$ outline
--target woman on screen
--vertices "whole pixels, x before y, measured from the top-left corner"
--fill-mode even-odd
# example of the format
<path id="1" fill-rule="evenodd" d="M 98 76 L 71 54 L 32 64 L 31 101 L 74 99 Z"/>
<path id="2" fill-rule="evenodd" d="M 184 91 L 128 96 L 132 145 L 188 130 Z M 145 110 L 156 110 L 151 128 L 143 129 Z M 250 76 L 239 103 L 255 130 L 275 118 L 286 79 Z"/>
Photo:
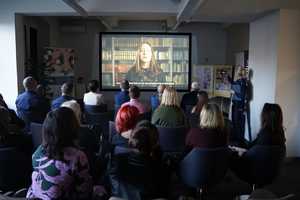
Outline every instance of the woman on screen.
<path id="1" fill-rule="evenodd" d="M 143 83 L 144 82 L 155 82 L 153 83 L 161 82 L 165 82 L 165 77 L 162 70 L 158 66 L 155 59 L 153 50 L 150 44 L 148 43 L 142 43 L 137 53 L 135 64 L 130 68 L 127 74 L 126 79 L 130 81 L 131 82 Z"/>

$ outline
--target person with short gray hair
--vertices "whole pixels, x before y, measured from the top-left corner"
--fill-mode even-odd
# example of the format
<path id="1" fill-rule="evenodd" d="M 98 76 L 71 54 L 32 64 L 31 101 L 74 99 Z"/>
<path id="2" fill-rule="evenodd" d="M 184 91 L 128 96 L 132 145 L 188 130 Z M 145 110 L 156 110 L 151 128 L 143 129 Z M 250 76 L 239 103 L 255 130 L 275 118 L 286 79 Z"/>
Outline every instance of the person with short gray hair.
<path id="1" fill-rule="evenodd" d="M 64 83 L 61 87 L 61 96 L 53 100 L 51 106 L 51 110 L 53 110 L 59 108 L 61 105 L 62 104 L 67 101 L 74 100 L 74 97 L 72 96 L 73 90 L 73 84 L 71 82 L 68 82 Z"/>

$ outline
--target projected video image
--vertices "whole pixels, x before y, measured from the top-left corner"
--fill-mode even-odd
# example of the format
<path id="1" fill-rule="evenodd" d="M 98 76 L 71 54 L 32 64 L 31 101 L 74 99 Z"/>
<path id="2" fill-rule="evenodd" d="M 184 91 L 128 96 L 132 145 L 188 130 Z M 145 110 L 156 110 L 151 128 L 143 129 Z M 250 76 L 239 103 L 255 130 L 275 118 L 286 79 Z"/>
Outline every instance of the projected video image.
<path id="1" fill-rule="evenodd" d="M 161 84 L 172 85 L 179 89 L 188 89 L 189 75 L 189 35 L 170 35 L 122 34 L 111 34 L 102 34 L 101 40 L 102 44 L 101 77 L 102 89 L 114 89 L 119 88 L 119 84 L 123 79 L 127 79 L 131 83 L 145 89 L 152 89 Z"/>

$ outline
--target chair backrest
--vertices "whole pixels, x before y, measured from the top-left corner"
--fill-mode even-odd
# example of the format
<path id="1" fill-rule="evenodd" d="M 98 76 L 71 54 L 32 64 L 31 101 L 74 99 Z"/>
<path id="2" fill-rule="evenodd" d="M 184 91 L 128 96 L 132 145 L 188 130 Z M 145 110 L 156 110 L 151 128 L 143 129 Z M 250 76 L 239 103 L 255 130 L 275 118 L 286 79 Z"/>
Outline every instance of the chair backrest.
<path id="1" fill-rule="evenodd" d="M 12 190 L 14 191 L 20 188 L 22 188 L 26 187 L 30 183 L 31 165 L 31 160 L 30 156 L 27 156 L 13 147 L 3 147 L 1 148 L 0 149 L 0 188 L 5 191 Z"/>
<path id="2" fill-rule="evenodd" d="M 39 123 L 35 123 L 33 121 L 30 125 L 30 130 L 32 138 L 32 142 L 34 150 L 42 143 L 42 127 L 43 125 Z"/>
<path id="3" fill-rule="evenodd" d="M 109 141 L 112 142 L 112 140 L 113 136 L 117 134 L 118 133 L 115 126 L 115 122 L 111 121 L 109 121 Z"/>
<path id="4" fill-rule="evenodd" d="M 139 121 L 146 120 L 151 121 L 151 114 L 152 114 L 150 110 L 149 112 L 147 112 L 140 114 L 139 119 Z"/>
<path id="5" fill-rule="evenodd" d="M 87 124 L 94 125 L 99 125 L 101 127 L 102 131 L 102 133 L 105 139 L 107 139 L 109 135 L 109 121 L 112 121 L 113 117 L 113 113 L 111 112 L 104 112 L 102 113 L 93 114 L 89 113 L 86 114 L 86 118 Z"/>
<path id="6" fill-rule="evenodd" d="M 103 104 L 99 105 L 84 105 L 84 107 L 85 113 L 89 113 L 94 114 L 100 113 L 107 112 L 107 106 L 106 104 Z"/>
<path id="7" fill-rule="evenodd" d="M 188 129 L 185 127 L 184 126 L 171 128 L 164 127 L 160 127 L 158 126 L 159 137 L 159 141 L 161 149 L 164 152 L 183 152 L 185 148 L 185 139 L 187 132 Z"/>
<path id="8" fill-rule="evenodd" d="M 206 148 L 195 148 L 181 161 L 180 166 L 180 173 L 183 183 L 191 187 L 196 188 L 201 188 L 214 185 L 218 183 L 225 175 L 227 171 L 228 167 L 229 150 L 225 147 L 220 148 L 212 148 L 214 149 Z"/>
<path id="9" fill-rule="evenodd" d="M 249 170 L 248 172 L 250 176 L 249 177 L 250 180 L 245 180 L 252 184 L 261 185 L 261 186 L 266 185 L 272 183 L 272 182 L 278 175 L 282 166 L 283 161 L 285 157 L 286 152 L 286 148 L 283 146 L 272 146 L 260 145 L 256 145 L 251 148 L 245 153 L 244 158 L 249 166 Z"/>

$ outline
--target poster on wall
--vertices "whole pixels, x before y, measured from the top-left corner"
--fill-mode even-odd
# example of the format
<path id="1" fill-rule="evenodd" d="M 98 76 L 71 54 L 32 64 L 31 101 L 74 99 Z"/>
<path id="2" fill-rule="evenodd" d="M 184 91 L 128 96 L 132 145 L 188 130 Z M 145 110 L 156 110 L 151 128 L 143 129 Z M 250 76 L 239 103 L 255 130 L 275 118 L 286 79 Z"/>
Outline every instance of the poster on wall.
<path id="1" fill-rule="evenodd" d="M 50 98 L 54 98 L 60 95 L 60 87 L 64 82 L 68 82 L 69 81 L 73 82 L 74 76 L 75 53 L 74 49 L 68 48 L 45 47 L 44 50 L 44 80 L 46 88 L 47 96 Z"/>
<path id="2" fill-rule="evenodd" d="M 208 92 L 208 93 L 210 97 L 219 96 L 229 98 L 231 93 L 231 87 L 230 80 L 232 77 L 232 66 L 228 65 L 194 65 L 193 68 L 192 77 L 192 81 L 195 81 L 199 83 L 200 87 L 200 89 L 205 91 Z"/>

